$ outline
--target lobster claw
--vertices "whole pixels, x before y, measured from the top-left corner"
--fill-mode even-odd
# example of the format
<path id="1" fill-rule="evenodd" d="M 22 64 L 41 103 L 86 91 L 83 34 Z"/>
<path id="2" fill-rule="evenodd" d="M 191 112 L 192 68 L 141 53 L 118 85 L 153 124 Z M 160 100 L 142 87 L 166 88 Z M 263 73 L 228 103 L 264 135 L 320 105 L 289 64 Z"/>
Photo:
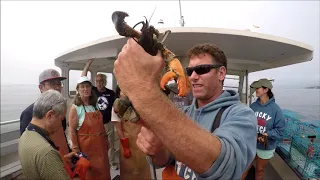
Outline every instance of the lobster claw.
<path id="1" fill-rule="evenodd" d="M 165 90 L 167 83 L 172 80 L 176 80 L 177 84 L 177 87 L 179 91 L 178 96 L 183 97 L 187 95 L 190 91 L 190 83 L 184 72 L 183 68 L 180 62 L 177 58 L 175 58 L 168 62 L 167 68 L 167 72 L 162 76 L 160 83 L 160 87 L 164 90 Z"/>

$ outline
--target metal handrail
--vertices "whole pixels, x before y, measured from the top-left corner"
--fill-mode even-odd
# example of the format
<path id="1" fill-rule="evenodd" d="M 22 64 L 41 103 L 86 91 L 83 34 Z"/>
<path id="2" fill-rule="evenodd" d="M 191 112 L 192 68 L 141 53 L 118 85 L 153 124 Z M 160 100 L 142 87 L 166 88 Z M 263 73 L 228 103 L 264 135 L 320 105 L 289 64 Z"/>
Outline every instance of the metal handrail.
<path id="1" fill-rule="evenodd" d="M 16 120 L 12 120 L 1 122 L 0 121 L 0 125 L 4 125 L 13 123 L 20 122 L 20 119 L 14 119 Z"/>
<path id="2" fill-rule="evenodd" d="M 238 88 L 238 86 L 224 86 L 222 87 L 231 88 Z"/>

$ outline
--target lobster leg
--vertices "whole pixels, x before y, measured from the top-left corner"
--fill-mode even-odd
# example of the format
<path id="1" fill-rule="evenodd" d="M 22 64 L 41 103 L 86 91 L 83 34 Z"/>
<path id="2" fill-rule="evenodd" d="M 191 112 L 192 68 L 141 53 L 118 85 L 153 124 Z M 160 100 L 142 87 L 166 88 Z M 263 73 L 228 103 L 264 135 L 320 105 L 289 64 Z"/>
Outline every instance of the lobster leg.
<path id="1" fill-rule="evenodd" d="M 142 21 L 140 22 L 139 22 L 133 26 L 133 30 L 137 25 L 142 24 L 143 25 L 143 29 L 146 25 L 147 24 L 143 21 Z"/>
<path id="2" fill-rule="evenodd" d="M 141 31 L 148 28 L 149 24 L 147 19 L 144 15 L 145 19 L 145 23 L 144 21 L 141 21 L 134 25 L 133 28 L 134 29 L 137 25 L 142 24 L 143 24 L 143 28 L 142 26 Z"/>

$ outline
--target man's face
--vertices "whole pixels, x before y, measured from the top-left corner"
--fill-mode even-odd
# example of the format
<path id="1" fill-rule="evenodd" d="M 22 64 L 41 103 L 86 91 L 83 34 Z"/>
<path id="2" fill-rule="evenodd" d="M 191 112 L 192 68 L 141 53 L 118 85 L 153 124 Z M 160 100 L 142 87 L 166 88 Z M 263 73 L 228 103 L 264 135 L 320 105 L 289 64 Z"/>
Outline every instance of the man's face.
<path id="1" fill-rule="evenodd" d="M 42 82 L 39 86 L 39 88 L 41 92 L 41 93 L 46 91 L 50 89 L 56 90 L 61 93 L 62 89 L 62 82 L 59 80 L 50 80 Z"/>
<path id="2" fill-rule="evenodd" d="M 61 114 L 59 114 L 53 110 L 50 110 L 46 115 L 48 130 L 49 128 L 49 133 L 52 134 L 58 131 L 62 126 L 62 122 L 64 119 L 67 111 L 65 109 L 65 112 Z"/>
<path id="3" fill-rule="evenodd" d="M 219 67 L 221 68 L 207 68 L 208 72 L 200 75 L 200 72 L 198 75 L 194 70 L 192 73 L 189 77 L 193 94 L 193 96 L 197 99 L 205 101 L 208 100 L 214 96 L 217 92 L 223 88 L 222 85 L 222 80 L 224 79 L 225 75 L 226 72 L 224 67 Z M 189 64 L 188 68 L 189 67 L 195 67 L 201 65 L 216 65 L 218 64 L 214 61 L 212 56 L 206 53 L 205 54 L 201 54 L 198 56 L 191 56 Z M 202 69 L 203 72 L 207 72 L 205 71 Z"/>
<path id="4" fill-rule="evenodd" d="M 95 79 L 97 89 L 99 90 L 103 89 L 106 85 L 105 81 L 102 76 L 98 75 L 96 77 L 96 81 Z"/>

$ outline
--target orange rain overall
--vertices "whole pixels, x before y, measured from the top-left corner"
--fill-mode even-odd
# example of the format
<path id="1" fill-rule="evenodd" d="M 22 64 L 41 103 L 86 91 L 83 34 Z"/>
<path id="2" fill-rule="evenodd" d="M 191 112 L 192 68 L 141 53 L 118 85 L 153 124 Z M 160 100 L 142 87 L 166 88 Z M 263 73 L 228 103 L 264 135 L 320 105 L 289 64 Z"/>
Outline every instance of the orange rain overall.
<path id="1" fill-rule="evenodd" d="M 137 136 L 140 131 L 141 127 L 142 126 L 138 123 L 133 123 L 129 121 L 121 120 L 122 129 L 124 134 L 129 140 L 129 145 L 131 152 L 131 157 L 127 158 L 124 157 L 123 148 L 120 148 L 120 179 L 123 180 L 151 180 L 150 167 L 146 159 L 146 154 L 145 154 L 140 150 L 136 144 Z"/>
<path id="2" fill-rule="evenodd" d="M 110 172 L 110 168 L 108 156 L 108 147 L 107 143 L 105 139 L 105 131 L 103 123 L 102 113 L 98 109 L 94 112 L 86 112 L 84 107 L 85 112 L 85 116 L 84 121 L 81 127 L 77 133 L 78 135 L 78 140 L 80 151 L 87 155 L 91 165 L 86 175 L 86 180 L 111 180 Z"/>
<path id="3" fill-rule="evenodd" d="M 65 155 L 69 153 L 69 149 L 68 147 L 66 138 L 64 132 L 62 125 L 58 130 L 58 131 L 51 135 L 50 134 L 50 138 L 54 143 L 56 147 L 58 147 L 62 154 Z"/>

